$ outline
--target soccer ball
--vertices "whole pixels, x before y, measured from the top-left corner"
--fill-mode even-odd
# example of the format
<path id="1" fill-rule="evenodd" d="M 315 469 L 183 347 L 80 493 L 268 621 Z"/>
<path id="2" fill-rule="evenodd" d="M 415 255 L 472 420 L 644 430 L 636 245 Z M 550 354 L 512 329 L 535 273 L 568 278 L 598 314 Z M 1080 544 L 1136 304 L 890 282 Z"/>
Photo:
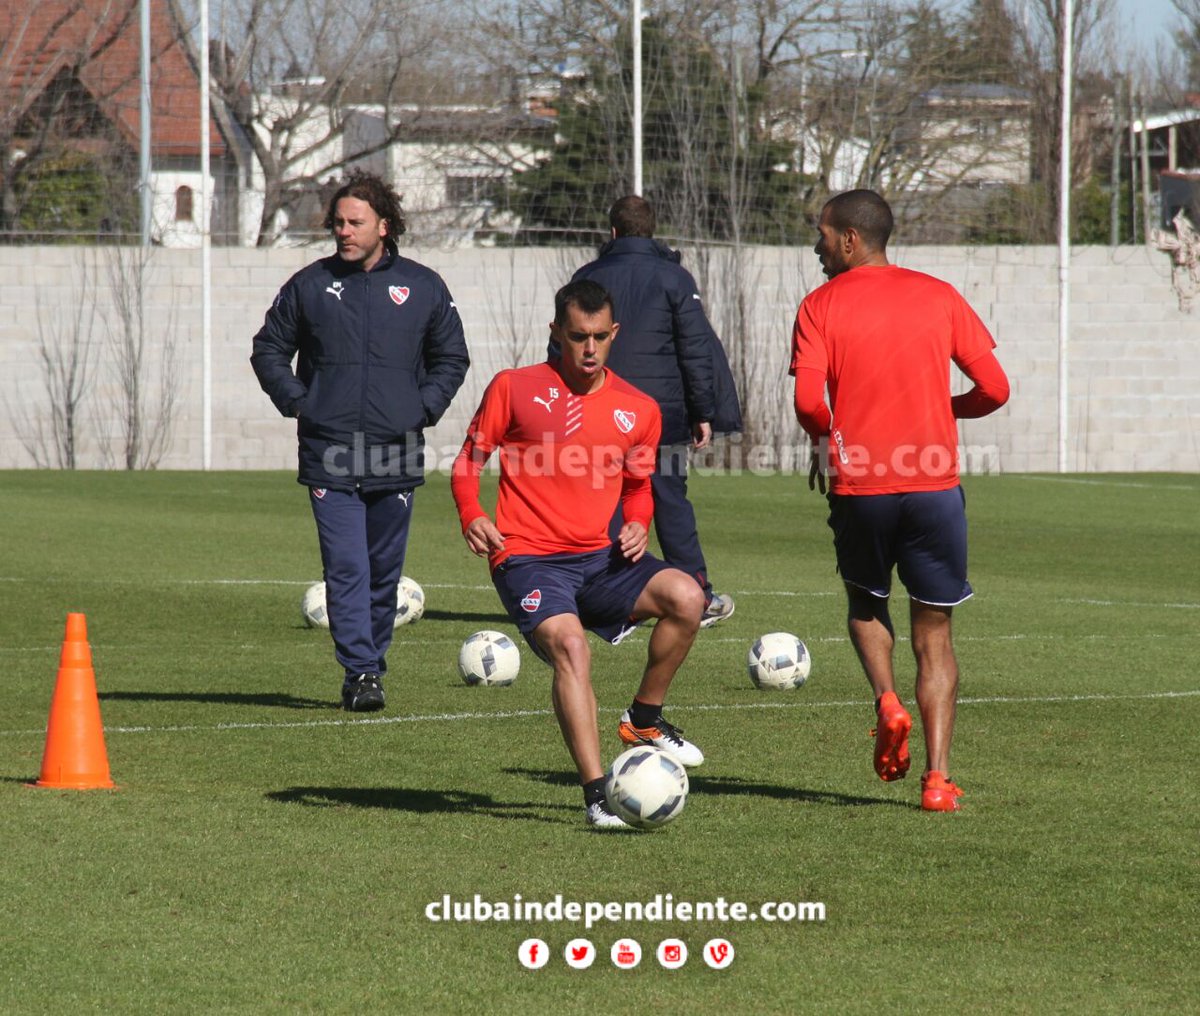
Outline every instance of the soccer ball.
<path id="1" fill-rule="evenodd" d="M 756 640 L 749 651 L 747 663 L 750 679 L 760 689 L 788 690 L 803 686 L 811 670 L 811 658 L 804 643 L 794 635 L 782 631 L 765 634 Z"/>
<path id="2" fill-rule="evenodd" d="M 424 594 L 420 585 L 410 578 L 403 576 L 397 588 L 397 611 L 394 627 L 415 622 L 423 616 L 425 607 Z M 308 587 L 301 601 L 301 611 L 304 622 L 309 627 L 330 628 L 326 602 L 326 586 L 324 582 L 317 582 Z"/>
<path id="3" fill-rule="evenodd" d="M 517 646 L 509 636 L 498 631 L 484 630 L 471 635 L 462 645 L 458 658 L 458 665 L 461 676 L 467 685 L 504 686 L 511 685 L 518 675 L 520 664 L 520 653 Z"/>
<path id="4" fill-rule="evenodd" d="M 402 576 L 399 582 L 397 590 L 397 610 L 394 627 L 399 627 L 403 625 L 419 621 L 423 615 L 425 607 L 425 597 L 422 587 L 414 580 L 407 576 Z"/>
<path id="5" fill-rule="evenodd" d="M 611 810 L 629 825 L 645 829 L 656 828 L 673 820 L 682 812 L 689 789 L 689 780 L 685 769 L 674 756 L 659 748 L 640 744 L 625 751 L 615 759 L 606 777 L 606 798 Z"/>
<path id="6" fill-rule="evenodd" d="M 307 627 L 314 628 L 329 628 L 329 622 L 326 604 L 326 590 L 324 582 L 318 582 L 309 586 L 302 597 L 301 608 L 302 617 Z"/>

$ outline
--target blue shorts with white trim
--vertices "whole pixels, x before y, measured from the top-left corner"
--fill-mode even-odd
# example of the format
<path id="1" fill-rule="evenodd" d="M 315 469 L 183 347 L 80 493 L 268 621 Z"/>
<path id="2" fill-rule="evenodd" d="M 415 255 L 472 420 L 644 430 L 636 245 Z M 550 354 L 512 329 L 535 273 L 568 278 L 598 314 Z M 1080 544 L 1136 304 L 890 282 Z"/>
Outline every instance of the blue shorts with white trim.
<path id="1" fill-rule="evenodd" d="M 576 614 L 584 627 L 615 645 L 637 625 L 630 617 L 643 589 L 655 575 L 671 566 L 649 554 L 632 563 L 614 546 L 582 554 L 514 555 L 505 559 L 493 570 L 492 579 L 506 610 L 528 642 L 541 656 L 531 634 L 544 621 L 559 614 Z"/>
<path id="2" fill-rule="evenodd" d="M 828 523 L 833 530 L 838 569 L 844 581 L 883 599 L 890 594 L 893 567 L 910 596 L 921 603 L 951 607 L 969 598 L 973 592 L 967 578 L 967 528 L 964 494 L 960 485 L 947 490 L 868 495 L 829 495 L 830 513 Z"/>

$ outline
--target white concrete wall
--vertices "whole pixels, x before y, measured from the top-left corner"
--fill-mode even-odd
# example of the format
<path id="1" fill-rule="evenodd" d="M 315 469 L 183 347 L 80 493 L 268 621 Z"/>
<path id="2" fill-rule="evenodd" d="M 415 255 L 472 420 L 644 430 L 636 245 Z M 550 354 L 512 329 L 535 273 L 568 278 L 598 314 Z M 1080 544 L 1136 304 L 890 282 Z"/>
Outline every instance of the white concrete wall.
<path id="1" fill-rule="evenodd" d="M 1139 247 L 1075 249 L 1072 264 L 1069 468 L 1073 471 L 1200 471 L 1200 311 L 1180 311 L 1166 255 Z M 92 324 L 93 386 L 83 405 L 79 465 L 90 468 L 121 464 L 118 417 L 121 405 L 105 335 L 114 320 L 103 249 L 0 247 L 0 468 L 28 468 L 37 464 L 26 446 L 50 425 L 39 346 L 73 332 L 73 309 L 82 306 Z M 998 354 L 1014 385 L 1011 403 L 991 418 L 961 424 L 963 445 L 984 451 L 980 463 L 1007 472 L 1057 469 L 1058 369 L 1056 250 L 1049 248 L 990 247 L 896 248 L 894 261 L 947 279 L 962 290 L 998 338 Z M 427 434 L 435 465 L 444 465 L 457 447 L 484 386 L 497 368 L 542 358 L 554 291 L 592 252 L 579 250 L 406 250 L 443 274 L 461 311 L 474 363 L 468 380 L 444 421 Z M 281 282 L 324 250 L 220 249 L 213 251 L 213 467 L 217 469 L 294 469 L 294 422 L 280 418 L 259 389 L 248 362 L 251 339 Z M 733 308 L 720 283 L 729 265 L 714 257 L 706 271 L 684 258 L 701 279 L 710 311 L 736 363 L 751 373 L 770 420 L 759 428 L 777 449 L 760 455 L 742 441 L 740 459 L 762 467 L 778 463 L 778 445 L 793 449 L 786 462 L 802 457 L 805 443 L 790 416 L 785 368 L 796 302 L 822 279 L 810 251 L 757 248 L 743 257 L 749 293 L 745 348 L 727 324 Z M 151 333 L 174 338 L 179 359 L 178 410 L 161 468 L 200 468 L 203 460 L 199 251 L 156 250 L 146 298 Z M 158 357 L 151 355 L 146 375 L 152 393 L 161 378 Z M 89 293 L 82 284 L 86 264 L 94 281 Z"/>

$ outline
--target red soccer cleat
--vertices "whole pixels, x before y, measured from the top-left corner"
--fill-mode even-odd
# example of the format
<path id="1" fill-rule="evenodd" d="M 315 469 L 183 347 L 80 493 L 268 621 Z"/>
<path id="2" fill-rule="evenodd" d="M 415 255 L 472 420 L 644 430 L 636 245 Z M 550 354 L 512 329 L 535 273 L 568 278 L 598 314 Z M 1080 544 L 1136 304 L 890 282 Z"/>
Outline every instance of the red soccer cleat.
<path id="1" fill-rule="evenodd" d="M 959 810 L 958 798 L 962 796 L 962 791 L 940 771 L 929 771 L 922 776 L 922 809 L 928 811 L 946 812 Z"/>
<path id="2" fill-rule="evenodd" d="M 908 738 L 912 725 L 911 717 L 894 692 L 886 692 L 881 696 L 878 709 L 878 726 L 870 731 L 875 740 L 874 763 L 876 772 L 883 781 L 888 782 L 903 779 L 909 770 L 911 763 L 908 746 Z"/>

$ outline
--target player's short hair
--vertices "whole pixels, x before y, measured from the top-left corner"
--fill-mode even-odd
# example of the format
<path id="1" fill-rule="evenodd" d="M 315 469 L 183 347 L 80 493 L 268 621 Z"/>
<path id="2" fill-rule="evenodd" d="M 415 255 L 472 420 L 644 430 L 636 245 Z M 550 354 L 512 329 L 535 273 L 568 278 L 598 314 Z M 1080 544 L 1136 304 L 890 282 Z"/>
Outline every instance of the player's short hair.
<path id="1" fill-rule="evenodd" d="M 336 190 L 329 201 L 323 225 L 328 232 L 334 228 L 334 221 L 338 202 L 347 197 L 365 201 L 379 217 L 386 221 L 387 227 L 384 243 L 394 253 L 397 249 L 396 239 L 405 233 L 406 227 L 400 197 L 394 188 L 377 176 L 355 169 Z"/>
<path id="2" fill-rule="evenodd" d="M 565 325 L 569 307 L 574 306 L 587 315 L 593 315 L 608 307 L 611 313 L 613 305 L 611 295 L 601 284 L 589 279 L 580 279 L 568 283 L 558 290 L 555 296 L 555 323 L 560 326 Z"/>
<path id="3" fill-rule="evenodd" d="M 617 200 L 610 209 L 609 216 L 610 225 L 615 232 L 616 236 L 653 237 L 656 227 L 656 216 L 653 208 L 648 201 L 637 195 L 627 195 Z"/>
<path id="4" fill-rule="evenodd" d="M 894 225 L 894 217 L 889 205 L 878 193 L 868 189 L 857 189 L 841 193 L 829 199 L 825 206 L 830 224 L 836 229 L 843 232 L 851 226 L 856 230 L 867 246 L 880 250 L 885 249 Z"/>

